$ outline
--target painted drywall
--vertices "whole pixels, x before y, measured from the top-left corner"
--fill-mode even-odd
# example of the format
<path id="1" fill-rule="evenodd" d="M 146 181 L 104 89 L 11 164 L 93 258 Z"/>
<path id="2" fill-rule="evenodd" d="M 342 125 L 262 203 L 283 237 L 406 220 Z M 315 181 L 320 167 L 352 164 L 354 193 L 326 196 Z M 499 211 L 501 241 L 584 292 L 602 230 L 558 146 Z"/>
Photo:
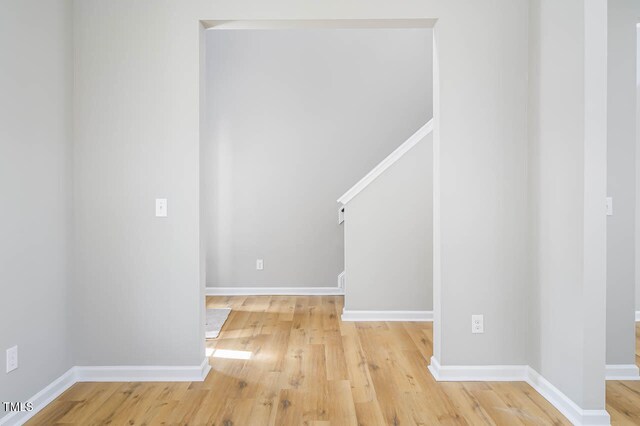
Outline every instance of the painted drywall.
<path id="1" fill-rule="evenodd" d="M 608 7 L 608 91 L 607 114 L 608 118 L 607 157 L 607 195 L 613 198 L 613 215 L 607 217 L 607 364 L 635 364 L 635 287 L 636 279 L 635 275 L 636 161 L 636 44 L 637 33 L 636 25 L 640 9 L 636 0 L 609 0 Z"/>
<path id="2" fill-rule="evenodd" d="M 635 232 L 636 238 L 636 247 L 640 247 L 640 225 L 640 218 L 637 216 L 640 215 L 640 173 L 637 171 L 640 170 L 640 149 L 638 149 L 638 145 L 640 145 L 640 131 L 637 131 L 636 136 L 637 145 L 636 146 L 636 228 Z M 637 27 L 636 52 L 636 68 L 637 72 L 636 77 L 636 129 L 640 129 L 640 27 Z M 637 249 L 635 253 L 636 257 L 636 270 L 635 268 L 636 292 L 635 296 L 636 304 L 636 311 L 640 313 L 640 249 Z"/>
<path id="3" fill-rule="evenodd" d="M 526 325 L 520 320 L 525 299 L 526 269 L 526 127 L 527 1 L 504 0 L 494 3 L 433 1 L 419 2 L 329 2 L 305 4 L 189 0 L 173 3 L 86 0 L 75 4 L 77 104 L 76 153 L 78 265 L 77 283 L 83 283 L 76 296 L 77 316 L 94 320 L 77 326 L 76 337 L 82 336 L 79 351 L 82 361 L 110 363 L 192 362 L 199 353 L 199 295 L 198 121 L 199 19 L 229 19 L 440 18 L 434 33 L 440 48 L 440 105 L 435 111 L 436 123 L 435 140 L 443 139 L 437 160 L 441 193 L 438 206 L 442 239 L 436 243 L 440 273 L 440 299 L 446 309 L 436 316 L 437 328 L 447 335 L 446 345 L 437 344 L 437 354 L 442 364 L 523 364 L 526 360 Z M 153 218 L 153 199 L 161 194 L 169 199 L 169 218 L 159 221 Z M 469 321 L 473 313 L 484 313 L 487 326 L 484 336 L 471 335 Z"/>
<path id="4" fill-rule="evenodd" d="M 435 91 L 434 184 L 439 187 L 434 198 L 434 319 L 442 337 L 435 335 L 436 357 L 442 365 L 526 364 L 526 324 L 523 320 L 528 261 L 526 257 L 528 212 L 526 192 L 527 170 L 526 104 L 527 44 L 527 2 L 515 1 L 472 5 L 468 3 L 441 9 L 442 19 L 435 27 L 439 88 Z M 484 314 L 486 332 L 481 335 L 471 333 L 472 314 Z M 485 34 L 476 38 L 470 31 L 474 26 Z"/>
<path id="5" fill-rule="evenodd" d="M 72 121 L 72 5 L 70 1 L 7 0 L 0 2 L 0 51 L 4 57 L 0 69 L 0 192 L 2 196 L 0 221 L 0 401 L 26 402 L 39 391 L 72 367 L 72 353 L 68 330 L 68 296 L 70 279 L 71 161 Z M 10 373 L 5 374 L 5 349 L 18 344 L 19 368 Z M 0 418 L 6 413 L 1 408 Z"/>
<path id="6" fill-rule="evenodd" d="M 433 310 L 432 263 L 432 222 L 432 184 L 433 134 L 429 134 L 354 198 L 345 207 L 345 310 L 416 311 L 429 311 Z"/>
<path id="7" fill-rule="evenodd" d="M 526 175 L 527 1 L 453 2 L 442 0 L 385 2 L 352 0 L 310 3 L 188 0 L 180 2 L 87 0 L 74 3 L 76 145 L 74 154 L 77 260 L 73 304 L 74 331 L 80 362 L 112 364 L 197 363 L 203 354 L 202 312 L 204 283 L 200 280 L 199 213 L 199 19 L 439 18 L 434 32 L 438 54 L 434 146 L 434 275 L 436 356 L 442 364 L 520 364 L 527 361 L 527 325 L 523 320 L 528 273 Z M 575 83 L 592 64 L 575 67 L 584 46 L 574 40 L 576 28 L 598 30 L 607 10 L 597 9 L 583 26 L 581 2 L 533 2 L 531 11 L 545 17 L 551 34 L 535 32 L 531 51 L 552 61 L 531 62 L 531 76 L 544 90 L 534 92 L 535 134 L 540 133 L 544 168 L 559 172 L 543 194 L 547 204 L 533 215 L 556 218 L 567 223 L 571 239 L 576 237 L 572 221 L 576 221 L 575 194 L 566 188 L 580 171 L 569 165 L 570 155 L 587 153 L 586 166 L 599 168 L 593 175 L 598 194 L 587 193 L 589 216 L 602 205 L 606 175 L 596 159 L 604 159 L 606 153 L 591 149 L 591 133 L 574 135 L 568 127 L 576 123 L 576 134 L 589 129 L 572 115 L 585 107 Z M 566 361 L 556 346 L 567 326 L 578 324 L 591 333 L 570 361 L 586 374 L 574 382 L 592 395 L 573 399 L 586 408 L 604 406 L 599 365 L 604 365 L 604 293 L 595 282 L 584 288 L 587 298 L 557 303 L 570 294 L 561 274 L 559 281 L 549 256 L 543 255 L 545 263 L 536 277 L 545 279 L 538 293 L 549 300 L 539 318 L 552 317 L 555 333 L 546 318 L 539 328 L 546 351 L 537 357 L 552 382 L 568 392 L 561 377 L 553 375 L 548 365 Z M 168 196 L 170 217 L 159 222 L 153 218 L 153 197 Z M 470 335 L 468 321 L 471 313 L 485 313 L 485 335 Z M 576 276 L 571 255 L 560 254 L 557 260 L 567 267 L 570 285 Z M 24 121 L 26 130 L 35 131 L 61 111 L 60 105 L 35 126 L 33 120 Z M 588 153 L 574 145 L 579 135 L 588 140 Z M 569 115 L 568 122 L 555 127 L 555 113 Z M 591 118 L 602 134 L 602 110 Z M 25 26 L 24 40 L 36 33 L 34 26 Z M 61 45 L 48 51 L 57 64 Z M 602 266 L 592 252 L 583 265 L 595 260 L 594 268 Z M 589 105 L 603 106 L 607 100 L 602 96 Z M 604 278 L 604 267 L 588 277 Z M 598 377 L 584 380 L 589 369 Z M 569 95 L 568 99 L 552 95 L 553 91 Z M 49 32 L 38 41 L 55 39 Z M 33 12 L 49 10 L 40 3 Z M 557 235 L 565 235 L 567 230 L 558 226 Z M 30 23 L 40 13 L 29 13 Z M 546 237 L 555 225 L 544 228 Z M 587 8 L 603 6 L 595 1 Z"/>
<path id="8" fill-rule="evenodd" d="M 532 0 L 530 4 L 529 123 L 530 150 L 532 273 L 530 307 L 530 365 L 583 409 L 604 409 L 604 397 L 606 264 L 606 219 L 604 207 L 606 167 L 606 2 Z"/>
<path id="9" fill-rule="evenodd" d="M 74 200 L 75 272 L 73 294 L 73 335 L 77 354 L 76 365 L 200 365 L 204 357 L 203 287 L 200 264 L 199 197 L 199 28 L 194 2 L 159 3 L 150 1 L 82 2 L 74 2 L 75 82 L 74 105 Z M 154 198 L 168 198 L 168 218 L 155 218 Z"/>
<path id="10" fill-rule="evenodd" d="M 434 294 L 436 358 L 444 365 L 526 364 L 528 358 L 526 310 L 528 275 L 527 128 L 528 0 L 500 0 L 493 2 L 430 0 L 423 1 L 335 0 L 313 3 L 187 0 L 181 2 L 84 0 L 75 4 L 76 148 L 74 152 L 78 254 L 76 317 L 84 322 L 76 327 L 80 358 L 84 363 L 194 363 L 201 354 L 200 296 L 198 172 L 199 131 L 199 19 L 321 19 L 438 18 L 433 35 L 438 51 L 438 87 L 435 91 L 434 177 L 439 189 L 434 204 Z M 153 198 L 162 196 L 169 198 L 169 217 L 160 221 L 153 217 Z M 485 314 L 485 334 L 470 333 L 471 314 Z"/>
<path id="11" fill-rule="evenodd" d="M 207 229 L 207 287 L 336 287 L 338 275 L 344 270 L 344 228 L 338 224 L 336 199 L 353 185 L 432 117 L 432 30 L 424 29 L 360 29 L 206 30 L 206 68 L 207 106 L 202 154 L 205 215 L 202 222 Z M 264 270 L 256 270 L 256 259 L 264 259 Z"/>

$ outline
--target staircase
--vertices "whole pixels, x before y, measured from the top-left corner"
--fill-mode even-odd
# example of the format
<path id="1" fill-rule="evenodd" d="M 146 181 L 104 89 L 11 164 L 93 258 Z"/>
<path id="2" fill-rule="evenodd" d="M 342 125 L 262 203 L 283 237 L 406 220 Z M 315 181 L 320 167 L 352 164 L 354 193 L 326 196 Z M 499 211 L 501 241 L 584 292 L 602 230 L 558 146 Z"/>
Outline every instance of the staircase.
<path id="1" fill-rule="evenodd" d="M 394 320 L 429 320 L 432 314 L 432 204 L 433 124 L 431 119 L 337 200 L 344 220 L 345 274 L 345 306 L 342 316 L 344 321 L 357 320 L 387 321 Z"/>

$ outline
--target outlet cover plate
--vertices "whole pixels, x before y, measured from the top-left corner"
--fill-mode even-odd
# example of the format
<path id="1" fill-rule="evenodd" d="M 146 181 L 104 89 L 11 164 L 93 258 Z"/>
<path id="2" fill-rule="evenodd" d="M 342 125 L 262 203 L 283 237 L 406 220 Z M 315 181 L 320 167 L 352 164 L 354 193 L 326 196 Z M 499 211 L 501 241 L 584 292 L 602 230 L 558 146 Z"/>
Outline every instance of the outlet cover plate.
<path id="1" fill-rule="evenodd" d="M 476 314 L 478 315 L 472 315 L 472 332 L 473 334 L 477 334 L 484 333 L 484 320 L 483 315 Z"/>

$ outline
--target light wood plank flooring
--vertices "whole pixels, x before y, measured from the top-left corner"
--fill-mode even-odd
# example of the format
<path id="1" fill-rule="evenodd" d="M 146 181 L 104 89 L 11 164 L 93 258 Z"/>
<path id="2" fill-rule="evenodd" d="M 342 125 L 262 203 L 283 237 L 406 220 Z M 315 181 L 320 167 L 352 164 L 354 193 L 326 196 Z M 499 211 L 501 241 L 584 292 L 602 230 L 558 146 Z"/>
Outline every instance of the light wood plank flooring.
<path id="1" fill-rule="evenodd" d="M 233 307 L 232 312 L 219 338 L 208 343 L 209 350 L 223 349 L 242 352 L 222 352 L 227 358 L 210 358 L 212 370 L 205 382 L 181 383 L 77 383 L 30 421 L 29 425 L 153 425 L 311 425 L 316 426 L 339 425 L 560 425 L 569 424 L 562 415 L 526 383 L 436 383 L 426 368 L 432 352 L 432 323 L 342 323 L 339 318 L 343 297 L 267 297 L 208 297 L 208 307 Z M 609 382 L 608 387 L 608 407 L 615 424 L 640 424 L 640 382 Z M 250 360 L 228 358 L 249 352 Z"/>
<path id="2" fill-rule="evenodd" d="M 607 381 L 606 395 L 607 403 L 607 410 L 611 416 L 612 421 L 612 425 L 640 425 L 640 381 Z M 636 323 L 636 365 L 640 366 L 640 323 Z"/>

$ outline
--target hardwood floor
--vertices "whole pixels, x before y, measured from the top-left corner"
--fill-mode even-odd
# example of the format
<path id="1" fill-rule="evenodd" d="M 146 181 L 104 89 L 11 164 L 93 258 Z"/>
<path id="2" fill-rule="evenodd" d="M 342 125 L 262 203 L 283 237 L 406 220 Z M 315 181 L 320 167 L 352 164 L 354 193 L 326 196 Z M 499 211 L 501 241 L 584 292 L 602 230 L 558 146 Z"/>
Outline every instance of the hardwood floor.
<path id="1" fill-rule="evenodd" d="M 208 297 L 208 307 L 233 307 L 232 312 L 219 338 L 208 342 L 208 351 L 222 350 L 209 359 L 213 368 L 205 382 L 179 383 L 77 383 L 31 420 L 30 425 L 141 425 L 161 424 L 238 426 L 243 425 L 439 425 L 561 425 L 569 423 L 560 413 L 526 383 L 436 383 L 426 368 L 432 352 L 432 323 L 366 323 L 340 322 L 343 297 L 266 297 Z M 609 409 L 615 424 L 640 424 L 640 382 L 610 382 L 607 386 Z M 249 355 L 250 359 L 233 359 Z"/>
<path id="2" fill-rule="evenodd" d="M 640 381 L 607 381 L 607 385 L 606 389 L 607 395 L 607 408 L 612 420 L 612 425 L 640 425 Z M 640 366 L 640 322 L 636 324 L 636 365 Z"/>

